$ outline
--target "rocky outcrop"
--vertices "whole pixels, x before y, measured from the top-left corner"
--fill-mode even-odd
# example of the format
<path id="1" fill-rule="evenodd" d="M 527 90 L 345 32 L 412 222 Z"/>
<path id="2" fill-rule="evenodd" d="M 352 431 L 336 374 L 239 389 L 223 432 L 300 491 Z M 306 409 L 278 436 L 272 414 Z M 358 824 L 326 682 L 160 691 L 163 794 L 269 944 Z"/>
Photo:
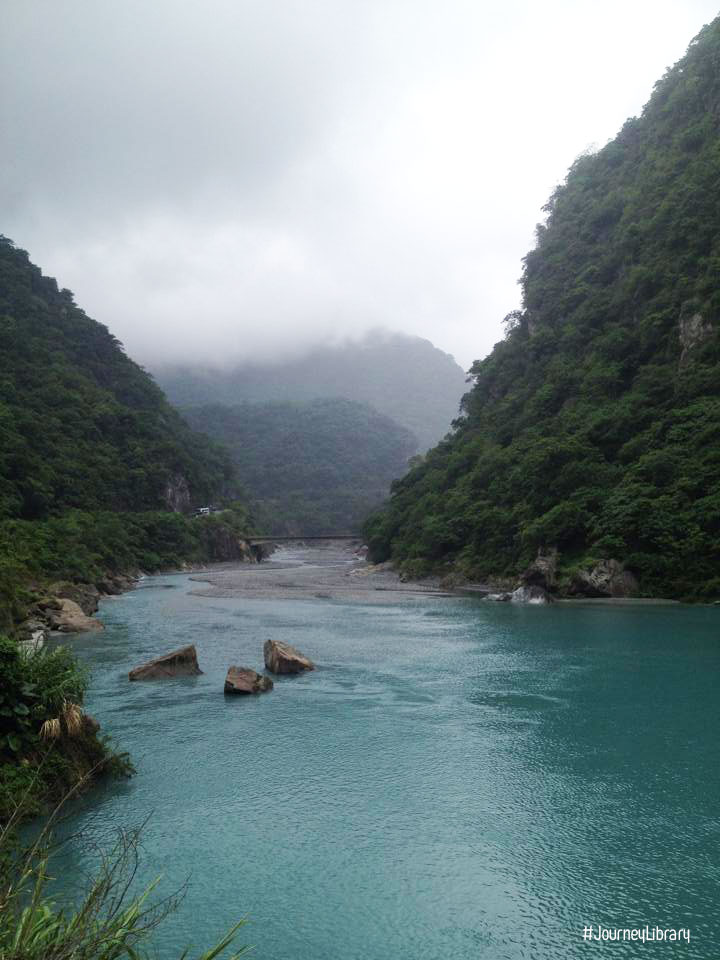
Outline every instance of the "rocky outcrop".
<path id="1" fill-rule="evenodd" d="M 79 604 L 69 598 L 49 598 L 38 601 L 36 607 L 41 617 L 51 630 L 65 633 L 78 632 L 100 631 L 104 629 L 101 622 L 85 614 Z"/>
<path id="2" fill-rule="evenodd" d="M 312 661 L 290 645 L 276 640 L 267 639 L 263 647 L 265 667 L 274 674 L 295 674 L 307 670 L 314 670 L 314 665 Z"/>
<path id="3" fill-rule="evenodd" d="M 51 596 L 74 601 L 88 617 L 97 612 L 101 592 L 95 584 L 76 584 L 68 582 L 59 582 L 53 584 L 48 588 L 48 592 Z"/>
<path id="4" fill-rule="evenodd" d="M 273 683 L 271 679 L 249 668 L 232 666 L 228 668 L 223 691 L 227 694 L 235 694 L 246 695 L 266 692 L 273 689 Z"/>
<path id="5" fill-rule="evenodd" d="M 553 548 L 545 552 L 539 551 L 536 558 L 520 576 L 521 585 L 542 587 L 545 591 L 553 590 L 556 586 L 556 580 L 558 561 L 558 550 Z"/>
<path id="6" fill-rule="evenodd" d="M 174 512 L 183 513 L 189 512 L 191 505 L 191 500 L 190 489 L 186 478 L 179 474 L 173 474 L 168 479 L 163 492 L 163 499 L 168 509 Z"/>
<path id="7" fill-rule="evenodd" d="M 679 338 L 682 349 L 679 365 L 683 367 L 690 361 L 692 352 L 710 337 L 713 332 L 713 324 L 702 315 L 697 309 L 697 302 L 686 302 L 682 307 L 679 322 Z"/>
<path id="8" fill-rule="evenodd" d="M 139 666 L 129 672 L 129 681 L 149 679 L 159 679 L 198 675 L 202 673 L 198 665 L 196 649 L 194 645 L 189 645 L 166 654 Z"/>
<path id="9" fill-rule="evenodd" d="M 119 595 L 134 587 L 137 581 L 137 577 L 129 574 L 109 574 L 98 580 L 94 585 L 101 595 L 111 596 L 115 595 Z"/>
<path id="10" fill-rule="evenodd" d="M 510 598 L 511 602 L 539 605 L 552 603 L 553 599 L 543 587 L 535 585 L 522 585 L 513 591 Z"/>
<path id="11" fill-rule="evenodd" d="M 636 596 L 639 590 L 638 582 L 634 575 L 623 567 L 616 559 L 601 560 L 590 569 L 581 569 L 574 574 L 570 587 L 570 594 L 592 598 L 619 598 Z"/>

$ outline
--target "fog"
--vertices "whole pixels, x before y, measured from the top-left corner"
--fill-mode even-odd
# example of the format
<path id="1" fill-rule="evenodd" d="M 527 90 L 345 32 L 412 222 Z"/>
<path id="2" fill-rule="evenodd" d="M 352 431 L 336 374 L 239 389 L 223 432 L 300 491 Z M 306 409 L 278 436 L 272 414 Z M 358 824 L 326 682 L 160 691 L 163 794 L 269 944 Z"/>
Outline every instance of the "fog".
<path id="1" fill-rule="evenodd" d="M 240 0 L 4 0 L 0 20 L 0 116 L 5 144 L 0 156 L 0 229 L 73 293 L 85 311 L 108 325 L 140 362 L 267 360 L 379 327 L 425 336 L 467 366 L 500 338 L 502 317 L 520 303 L 517 278 L 547 197 L 579 152 L 606 142 L 647 101 L 653 84 L 718 10 L 709 0 L 549 0 L 541 5 L 531 0 L 324 0 L 244 2 Z"/>

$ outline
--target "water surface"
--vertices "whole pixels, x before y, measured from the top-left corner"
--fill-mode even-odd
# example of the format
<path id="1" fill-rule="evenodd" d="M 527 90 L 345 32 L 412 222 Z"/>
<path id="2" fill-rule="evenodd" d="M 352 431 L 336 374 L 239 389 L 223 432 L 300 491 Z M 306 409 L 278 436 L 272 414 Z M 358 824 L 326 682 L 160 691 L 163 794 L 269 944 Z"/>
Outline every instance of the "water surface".
<path id="1" fill-rule="evenodd" d="M 258 960 L 570 960 L 579 956 L 716 958 L 720 955 L 719 882 L 720 727 L 718 609 L 683 607 L 516 606 L 465 599 L 415 596 L 398 603 L 348 603 L 326 598 L 278 599 L 194 597 L 198 584 L 180 575 L 147 579 L 139 589 L 102 604 L 105 633 L 72 641 L 93 672 L 88 708 L 136 762 L 137 777 L 93 791 L 72 826 L 85 832 L 65 851 L 66 882 L 91 869 L 93 843 L 112 839 L 114 829 L 150 818 L 144 830 L 142 879 L 162 874 L 168 892 L 190 877 L 189 893 L 175 917 L 156 933 L 159 960 L 177 957 L 186 943 L 204 946 L 242 914 L 253 920 L 243 935 Z M 316 672 L 277 680 L 272 693 L 252 698 L 224 698 L 222 680 L 230 663 L 262 669 L 262 645 L 267 636 L 293 643 L 318 663 Z M 205 674 L 193 679 L 130 684 L 126 672 L 141 661 L 192 641 Z M 691 929 L 691 944 L 583 944 L 582 927 L 588 923 L 628 927 L 647 923 Z"/>

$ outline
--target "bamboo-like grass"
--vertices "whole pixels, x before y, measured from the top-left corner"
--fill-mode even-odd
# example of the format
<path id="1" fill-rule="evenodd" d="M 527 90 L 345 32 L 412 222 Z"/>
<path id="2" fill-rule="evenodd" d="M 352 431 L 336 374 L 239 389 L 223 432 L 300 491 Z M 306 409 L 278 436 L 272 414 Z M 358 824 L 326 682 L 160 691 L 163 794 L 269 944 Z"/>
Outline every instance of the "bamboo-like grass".
<path id="1" fill-rule="evenodd" d="M 115 847 L 102 860 L 79 905 L 60 906 L 49 890 L 52 866 L 52 828 L 64 804 L 79 789 L 77 785 L 54 810 L 35 841 L 23 847 L 18 846 L 16 828 L 23 818 L 20 804 L 17 813 L 0 831 L 0 960 L 145 960 L 156 927 L 170 916 L 184 895 L 184 888 L 163 899 L 152 901 L 159 878 L 137 895 L 132 889 L 138 865 L 139 831 L 121 833 Z M 246 953 L 246 946 L 227 954 L 246 920 L 240 920 L 212 948 L 198 956 L 194 960 L 236 960 Z M 68 726 L 82 725 L 82 713 L 76 705 L 68 705 L 75 708 Z M 191 960 L 186 949 L 177 960 Z M 66 724 L 68 711 L 62 711 Z"/>

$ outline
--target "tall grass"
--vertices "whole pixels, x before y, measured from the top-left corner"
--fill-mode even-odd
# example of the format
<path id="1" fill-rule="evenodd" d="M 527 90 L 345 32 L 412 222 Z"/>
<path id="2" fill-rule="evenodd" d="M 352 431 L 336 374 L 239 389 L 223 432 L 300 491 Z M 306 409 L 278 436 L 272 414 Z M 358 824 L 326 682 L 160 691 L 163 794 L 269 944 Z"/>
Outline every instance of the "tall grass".
<path id="1" fill-rule="evenodd" d="M 22 819 L 21 811 L 0 830 L 0 960 L 143 960 L 152 946 L 152 933 L 161 922 L 168 922 L 185 892 L 184 888 L 161 900 L 154 897 L 158 879 L 138 894 L 133 891 L 138 862 L 139 831 L 123 832 L 114 847 L 104 855 L 79 904 L 70 905 L 57 902 L 50 891 L 53 846 L 52 829 L 63 804 L 55 810 L 36 839 L 29 843 L 19 844 L 16 827 Z M 194 960 L 237 960 L 248 948 L 231 949 L 239 931 L 246 921 L 240 920 L 210 949 L 199 955 L 193 955 Z M 190 958 L 186 950 L 178 960 Z"/>

